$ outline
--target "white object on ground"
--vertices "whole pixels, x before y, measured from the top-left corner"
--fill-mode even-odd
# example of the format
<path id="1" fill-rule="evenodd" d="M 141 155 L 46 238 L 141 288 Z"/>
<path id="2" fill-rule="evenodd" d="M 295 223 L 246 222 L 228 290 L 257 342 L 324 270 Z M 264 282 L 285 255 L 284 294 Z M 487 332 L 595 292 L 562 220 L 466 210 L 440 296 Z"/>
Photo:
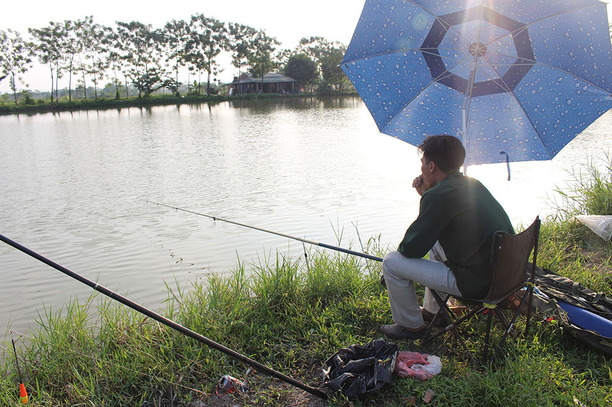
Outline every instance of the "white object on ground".
<path id="1" fill-rule="evenodd" d="M 608 215 L 580 215 L 575 218 L 582 223 L 603 239 L 606 241 L 610 241 L 612 238 L 612 216 Z"/>

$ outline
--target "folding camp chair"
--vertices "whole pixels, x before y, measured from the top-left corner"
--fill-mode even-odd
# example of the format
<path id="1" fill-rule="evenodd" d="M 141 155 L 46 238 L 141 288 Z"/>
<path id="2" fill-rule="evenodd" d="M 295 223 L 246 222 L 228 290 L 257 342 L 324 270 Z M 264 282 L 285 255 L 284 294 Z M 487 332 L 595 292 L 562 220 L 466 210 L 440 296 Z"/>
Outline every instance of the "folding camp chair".
<path id="1" fill-rule="evenodd" d="M 472 361 L 476 362 L 458 328 L 462 324 L 468 322 L 477 314 L 487 313 L 487 325 L 482 359 L 485 366 L 488 362 L 489 348 L 491 340 L 491 327 L 494 314 L 504 326 L 503 336 L 495 347 L 493 361 L 499 353 L 523 308 L 527 302 L 527 311 L 525 332 L 527 336 L 531 311 L 531 302 L 535 276 L 534 272 L 536 265 L 540 224 L 540 220 L 537 216 L 531 226 L 519 234 L 511 235 L 501 231 L 495 232 L 492 247 L 492 279 L 489 291 L 484 299 L 456 298 L 461 302 L 474 307 L 470 312 L 461 317 L 454 316 L 447 303 L 449 296 L 444 299 L 436 292 L 432 290 L 433 297 L 441 308 L 427 328 L 425 337 L 420 343 L 426 343 L 442 335 L 447 332 L 451 332 L 460 342 Z M 522 289 L 526 284 L 527 288 L 518 306 L 509 321 L 500 308 L 500 303 L 517 291 Z M 440 319 L 447 322 L 445 327 L 434 335 L 430 335 L 432 329 Z M 533 250 L 533 259 L 530 266 L 529 259 Z"/>

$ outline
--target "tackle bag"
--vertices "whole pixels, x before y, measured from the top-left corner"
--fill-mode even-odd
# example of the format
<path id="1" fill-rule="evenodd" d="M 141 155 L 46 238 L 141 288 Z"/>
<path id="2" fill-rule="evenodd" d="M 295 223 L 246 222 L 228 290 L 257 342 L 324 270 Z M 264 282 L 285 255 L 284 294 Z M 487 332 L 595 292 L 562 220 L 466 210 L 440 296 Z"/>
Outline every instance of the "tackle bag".
<path id="1" fill-rule="evenodd" d="M 581 284 L 570 279 L 536 267 L 535 279 L 536 283 L 536 308 L 539 301 L 556 308 L 555 314 L 559 316 L 561 324 L 565 331 L 578 340 L 607 355 L 612 355 L 612 299 L 607 297 L 605 293 L 596 293 Z"/>
<path id="2" fill-rule="evenodd" d="M 399 348 L 393 343 L 382 340 L 375 340 L 365 345 L 352 345 L 339 351 L 328 359 L 323 366 L 324 385 L 334 392 L 340 391 L 347 397 L 359 397 L 376 391 L 392 381 L 392 377 Z"/>

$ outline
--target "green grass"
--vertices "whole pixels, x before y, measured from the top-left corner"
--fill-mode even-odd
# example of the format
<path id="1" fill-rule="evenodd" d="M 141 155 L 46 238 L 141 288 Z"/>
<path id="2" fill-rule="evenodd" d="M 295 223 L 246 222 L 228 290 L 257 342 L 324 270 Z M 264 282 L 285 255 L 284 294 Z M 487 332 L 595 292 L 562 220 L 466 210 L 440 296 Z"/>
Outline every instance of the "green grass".
<path id="1" fill-rule="evenodd" d="M 397 341 L 400 349 L 436 354 L 443 360 L 442 374 L 422 383 L 409 378 L 399 379 L 376 394 L 359 400 L 347 400 L 339 396 L 325 402 L 258 372 L 249 374 L 250 393 L 226 396 L 222 401 L 214 396 L 215 384 L 225 373 L 243 379 L 248 366 L 109 300 L 101 301 L 94 296 L 84 304 L 70 302 L 62 312 L 45 311 L 39 318 L 39 329 L 20 342 L 19 359 L 32 406 L 164 406 L 235 405 L 388 406 L 423 405 L 422 397 L 429 388 L 435 392 L 432 406 L 612 406 L 612 364 L 610 359 L 565 335 L 557 321 L 546 322 L 547 315 L 536 314 L 528 337 L 512 337 L 505 349 L 503 362 L 493 368 L 481 369 L 470 364 L 457 343 L 448 337 L 426 346 L 404 341 Z M 248 268 L 241 264 L 228 277 L 212 276 L 205 283 L 197 282 L 187 288 L 169 287 L 164 314 L 181 324 L 257 361 L 315 387 L 322 385 L 321 367 L 326 359 L 341 348 L 356 343 L 365 344 L 380 336 L 378 326 L 391 320 L 386 290 L 378 283 L 381 264 L 335 253 L 311 251 L 308 262 L 279 257 Z M 608 295 L 612 294 L 611 247 L 566 215 L 544 221 L 540 243 L 540 265 Z M 0 363 L 0 406 L 19 406 L 17 373 L 10 343 L 2 345 L 3 353 Z M 482 318 L 469 325 L 473 331 L 480 331 L 484 324 Z M 481 341 L 470 337 L 468 347 L 478 349 Z M 524 329 L 524 321 L 520 318 L 516 328 Z M 371 250 L 382 253 L 371 240 Z"/>
<path id="2" fill-rule="evenodd" d="M 542 257 L 542 264 L 559 274 L 566 276 L 585 285 L 595 291 L 612 293 L 612 275 L 611 271 L 612 247 L 611 242 L 606 242 L 574 218 L 577 215 L 612 215 L 612 162 L 610 156 L 606 155 L 604 170 L 600 169 L 590 162 L 583 173 L 570 172 L 569 190 L 558 189 L 558 195 L 561 201 L 557 204 L 557 213 L 543 223 L 540 239 L 540 250 Z"/>
<path id="3" fill-rule="evenodd" d="M 604 169 L 599 168 L 592 160 L 588 162 L 585 170 L 581 172 L 575 170 L 569 171 L 569 191 L 557 187 L 557 192 L 561 198 L 561 202 L 558 206 L 558 214 L 556 218 L 566 220 L 576 215 L 584 214 L 595 215 L 612 215 L 612 156 L 606 155 L 602 161 L 604 165 Z"/>
<path id="4" fill-rule="evenodd" d="M 378 283 L 378 275 L 369 271 L 364 262 L 336 254 L 311 253 L 309 265 L 279 257 L 274 264 L 255 266 L 250 274 L 241 266 L 227 278 L 211 277 L 207 284 L 195 284 L 187 290 L 172 289 L 165 314 L 187 327 L 273 368 L 316 387 L 322 385 L 320 369 L 326 359 L 342 347 L 355 343 L 366 343 L 379 336 L 378 325 L 391 321 L 386 291 Z M 91 309 L 96 302 L 93 298 L 85 304 L 70 303 L 62 314 L 48 312 L 40 317 L 40 328 L 20 350 L 20 361 L 33 406 L 68 405 L 134 405 L 145 406 L 187 405 L 197 399 L 212 400 L 216 381 L 225 373 L 244 378 L 246 366 L 135 312 L 107 301 L 95 312 Z M 402 406 L 416 396 L 418 401 L 428 388 L 435 390 L 435 405 L 445 406 L 504 405 L 514 406 L 573 405 L 575 398 L 585 405 L 604 406 L 612 402 L 610 360 L 564 336 L 557 325 L 541 323 L 545 316 L 537 316 L 529 339 L 519 338 L 508 343 L 506 361 L 496 370 L 476 370 L 459 351 L 457 343 L 439 341 L 425 348 L 403 341 L 398 342 L 400 349 L 434 353 L 443 359 L 443 373 L 426 382 L 400 378 L 377 394 L 364 399 L 350 402 L 339 397 L 320 405 Z M 242 405 L 289 405 L 300 391 L 260 374 L 250 373 L 250 394 L 236 399 Z M 0 376 L 0 405 L 18 405 L 17 380 L 12 354 L 6 353 Z M 478 347 L 478 341 L 468 341 L 470 347 Z M 482 321 L 477 321 L 473 329 L 479 329 Z"/>

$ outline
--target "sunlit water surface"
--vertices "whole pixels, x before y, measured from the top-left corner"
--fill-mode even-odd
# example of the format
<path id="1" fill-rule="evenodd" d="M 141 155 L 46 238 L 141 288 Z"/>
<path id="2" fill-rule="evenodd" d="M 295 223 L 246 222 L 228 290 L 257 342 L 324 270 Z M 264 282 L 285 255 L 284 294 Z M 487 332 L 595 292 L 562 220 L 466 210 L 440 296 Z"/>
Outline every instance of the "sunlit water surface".
<path id="1" fill-rule="evenodd" d="M 295 259 L 303 256 L 304 246 L 299 242 L 151 204 L 147 201 L 163 203 L 319 242 L 360 250 L 360 242 L 379 235 L 382 247 L 395 247 L 418 212 L 419 197 L 410 187 L 421 166 L 416 148 L 380 133 L 359 98 L 335 99 L 295 99 L 178 106 L 0 117 L 0 233 L 81 275 L 153 309 L 163 310 L 168 286 L 189 288 L 191 283 L 212 273 L 228 273 L 241 261 L 248 265 L 275 259 L 277 252 Z M 510 182 L 504 164 L 470 167 L 467 173 L 481 180 L 504 205 L 516 226 L 554 212 L 554 190 L 571 180 L 569 173 L 582 171 L 589 162 L 605 167 L 605 155 L 612 148 L 612 111 L 605 114 L 550 162 L 512 163 Z M 58 310 L 72 299 L 86 300 L 93 290 L 0 242 L 0 338 L 10 329 L 29 333 L 46 309 Z"/>

